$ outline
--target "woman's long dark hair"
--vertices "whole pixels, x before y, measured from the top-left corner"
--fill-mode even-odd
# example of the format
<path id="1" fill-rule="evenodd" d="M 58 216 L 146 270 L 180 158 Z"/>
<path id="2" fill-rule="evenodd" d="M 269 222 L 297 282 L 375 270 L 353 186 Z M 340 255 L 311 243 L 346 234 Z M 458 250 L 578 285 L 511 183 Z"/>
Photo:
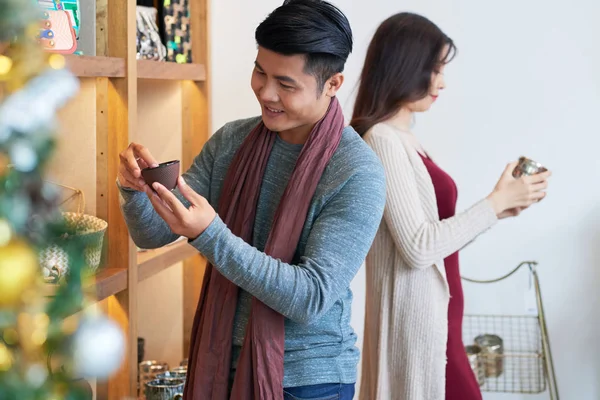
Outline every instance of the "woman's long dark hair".
<path id="1" fill-rule="evenodd" d="M 362 136 L 373 126 L 394 116 L 403 105 L 423 98 L 428 95 L 431 83 L 432 74 L 442 64 L 449 62 L 454 56 L 457 50 L 452 40 L 432 22 L 426 18 L 417 14 L 404 12 L 391 16 L 380 25 L 373 37 L 369 46 L 360 79 L 358 92 L 350 125 Z M 447 45 L 448 51 L 442 54 Z"/>

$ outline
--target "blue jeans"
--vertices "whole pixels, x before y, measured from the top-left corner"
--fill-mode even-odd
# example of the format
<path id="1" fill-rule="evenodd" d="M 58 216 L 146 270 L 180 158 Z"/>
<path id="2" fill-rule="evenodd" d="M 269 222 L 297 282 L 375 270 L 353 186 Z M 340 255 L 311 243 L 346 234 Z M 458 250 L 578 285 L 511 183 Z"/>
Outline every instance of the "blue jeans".
<path id="1" fill-rule="evenodd" d="M 333 384 L 324 384 L 305 386 L 286 388 L 284 390 L 284 400 L 353 400 L 355 392 L 355 384 L 344 384 L 337 383 Z"/>

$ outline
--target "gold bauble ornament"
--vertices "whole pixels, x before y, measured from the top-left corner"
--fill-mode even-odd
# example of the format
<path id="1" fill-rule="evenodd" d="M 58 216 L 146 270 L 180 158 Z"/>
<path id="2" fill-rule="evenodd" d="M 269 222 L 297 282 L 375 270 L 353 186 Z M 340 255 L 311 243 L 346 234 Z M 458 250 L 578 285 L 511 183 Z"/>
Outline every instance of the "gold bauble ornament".
<path id="1" fill-rule="evenodd" d="M 0 307 L 7 307 L 13 306 L 20 302 L 23 292 L 32 285 L 35 281 L 38 270 L 38 262 L 37 255 L 27 243 L 19 240 L 13 240 L 4 246 L 0 247 Z"/>
<path id="2" fill-rule="evenodd" d="M 10 352 L 6 346 L 2 343 L 0 341 L 0 371 L 8 371 L 11 367 L 13 362 L 13 358 Z"/>

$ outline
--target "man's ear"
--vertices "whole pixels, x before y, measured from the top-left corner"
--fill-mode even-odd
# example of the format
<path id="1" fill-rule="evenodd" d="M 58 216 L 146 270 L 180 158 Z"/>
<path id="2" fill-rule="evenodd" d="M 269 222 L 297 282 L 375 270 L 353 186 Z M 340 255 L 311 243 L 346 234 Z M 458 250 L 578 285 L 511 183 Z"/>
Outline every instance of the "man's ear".
<path id="1" fill-rule="evenodd" d="M 342 85 L 344 81 L 344 75 L 341 73 L 336 73 L 330 78 L 326 81 L 324 89 L 325 95 L 329 97 L 335 97 L 338 91 Z"/>

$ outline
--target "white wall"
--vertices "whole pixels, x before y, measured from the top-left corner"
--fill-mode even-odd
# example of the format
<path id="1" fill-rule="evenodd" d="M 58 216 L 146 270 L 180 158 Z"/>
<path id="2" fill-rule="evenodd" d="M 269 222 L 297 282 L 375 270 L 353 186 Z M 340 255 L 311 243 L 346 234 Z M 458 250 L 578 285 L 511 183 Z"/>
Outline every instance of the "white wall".
<path id="1" fill-rule="evenodd" d="M 455 179 L 459 187 L 459 208 L 465 208 L 489 192 L 507 161 L 525 154 L 546 164 L 554 171 L 549 197 L 517 219 L 501 223 L 461 253 L 461 266 L 464 274 L 476 278 L 497 277 L 524 259 L 538 260 L 556 368 L 563 399 L 594 400 L 600 398 L 600 304 L 596 288 L 600 283 L 600 165 L 597 114 L 600 109 L 600 58 L 598 51 L 600 4 L 597 0 L 577 0 L 571 5 L 555 0 L 484 2 L 473 0 L 409 0 L 402 2 L 337 0 L 338 4 L 349 17 L 355 36 L 355 49 L 347 65 L 347 81 L 339 96 L 349 118 L 351 111 L 355 85 L 368 42 L 377 25 L 388 15 L 403 10 L 416 11 L 432 19 L 454 38 L 460 50 L 458 58 L 447 68 L 447 88 L 430 113 L 419 116 L 415 130 L 428 150 Z M 220 0 L 212 2 L 212 51 L 213 125 L 215 129 L 230 120 L 255 114 L 260 110 L 248 85 L 255 54 L 254 28 L 271 10 L 281 4 L 280 0 Z M 519 275 L 505 285 L 490 286 L 464 285 L 468 311 L 491 313 L 524 313 L 527 276 Z M 354 325 L 362 340 L 364 308 L 364 269 L 355 280 Z M 497 395 L 485 393 L 485 399 L 545 399 L 549 396 Z"/>

